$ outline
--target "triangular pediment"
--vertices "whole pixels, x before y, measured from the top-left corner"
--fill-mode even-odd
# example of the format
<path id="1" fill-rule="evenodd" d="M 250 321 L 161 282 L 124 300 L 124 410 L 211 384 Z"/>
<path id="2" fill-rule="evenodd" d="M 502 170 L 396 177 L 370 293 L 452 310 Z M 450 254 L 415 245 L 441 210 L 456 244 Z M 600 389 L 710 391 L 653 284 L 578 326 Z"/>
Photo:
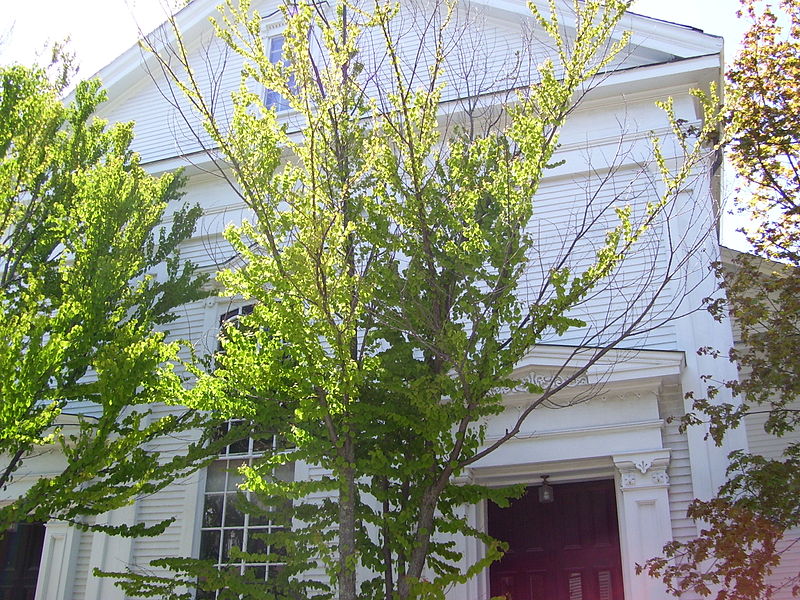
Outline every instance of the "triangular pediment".
<path id="1" fill-rule="evenodd" d="M 516 367 L 511 377 L 520 382 L 519 386 L 502 391 L 508 396 L 529 394 L 526 384 L 533 383 L 544 389 L 552 387 L 562 387 L 566 390 L 572 389 L 577 392 L 592 387 L 612 387 L 616 389 L 659 386 L 663 380 L 679 376 L 685 365 L 684 352 L 641 349 L 611 349 L 554 345 L 537 345 Z"/>
<path id="2" fill-rule="evenodd" d="M 507 92 L 535 77 L 536 64 L 548 56 L 548 43 L 543 33 L 537 30 L 524 2 L 517 0 L 473 0 L 460 18 L 479 24 L 481 35 L 465 34 L 459 38 L 446 69 L 452 81 L 443 98 L 448 99 Z M 153 163 L 177 157 L 192 157 L 200 151 L 203 144 L 194 134 L 201 129 L 183 121 L 184 113 L 190 111 L 178 92 L 167 85 L 167 79 L 154 57 L 135 45 L 98 73 L 112 99 L 99 112 L 111 120 L 134 120 L 136 124 L 136 149 L 142 153 L 144 162 Z M 680 84 L 700 85 L 714 78 L 713 70 L 719 68 L 722 40 L 693 28 L 628 13 L 618 28 L 620 36 L 626 29 L 632 32 L 631 43 L 617 59 L 613 69 L 621 76 L 603 83 L 616 96 L 623 88 L 635 92 L 654 78 L 681 77 Z M 216 14 L 217 0 L 194 0 L 177 14 L 176 19 L 196 68 L 196 75 L 218 94 L 216 104 L 224 111 L 228 93 L 239 86 L 241 58 L 225 53 L 224 45 L 213 37 L 209 17 Z M 279 29 L 278 0 L 262 0 L 255 3 L 264 19 L 267 35 Z M 165 48 L 172 36 L 171 27 L 165 24 L 147 37 L 156 45 Z M 435 1 L 402 2 L 403 11 L 419 13 L 437 5 Z M 569 14 L 564 14 L 562 22 L 569 34 Z M 542 11 L 548 11 L 547 3 L 537 0 Z M 711 57 L 703 63 L 695 62 L 699 57 Z M 648 70 L 646 77 L 639 76 L 642 69 Z"/>

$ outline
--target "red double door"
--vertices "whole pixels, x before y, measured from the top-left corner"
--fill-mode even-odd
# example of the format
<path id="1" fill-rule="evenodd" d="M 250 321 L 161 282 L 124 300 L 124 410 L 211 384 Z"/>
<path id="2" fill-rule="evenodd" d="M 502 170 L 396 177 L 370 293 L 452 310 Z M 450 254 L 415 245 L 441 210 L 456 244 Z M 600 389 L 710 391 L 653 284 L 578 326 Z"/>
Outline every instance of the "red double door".
<path id="1" fill-rule="evenodd" d="M 505 509 L 490 503 L 488 513 L 488 529 L 490 536 L 509 543 L 509 549 L 505 556 L 490 568 L 491 597 L 503 596 L 511 600 L 623 600 L 623 591 L 617 513 L 613 480 L 553 485 L 554 502 L 543 504 L 539 502 L 538 487 L 529 487 L 524 495 Z"/>
<path id="2" fill-rule="evenodd" d="M 44 523 L 19 523 L 11 530 L 0 533 L 0 600 L 33 600 L 35 596 L 37 580 L 41 558 L 45 531 Z"/>

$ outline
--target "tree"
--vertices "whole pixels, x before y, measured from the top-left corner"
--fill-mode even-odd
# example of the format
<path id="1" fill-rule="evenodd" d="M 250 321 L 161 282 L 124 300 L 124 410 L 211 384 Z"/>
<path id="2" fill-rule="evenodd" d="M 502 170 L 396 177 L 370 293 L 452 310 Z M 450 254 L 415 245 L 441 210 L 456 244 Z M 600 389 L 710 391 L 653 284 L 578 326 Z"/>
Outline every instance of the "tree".
<path id="1" fill-rule="evenodd" d="M 502 545 L 466 524 L 459 507 L 488 498 L 501 503 L 520 489 L 493 489 L 457 480 L 466 468 L 514 437 L 532 412 L 551 401 L 623 342 L 675 316 L 677 304 L 658 314 L 655 299 L 679 278 L 689 256 L 677 254 L 666 270 L 646 276 L 623 316 L 609 313 L 601 327 L 589 327 L 575 314 L 603 282 L 612 281 L 625 257 L 671 209 L 673 200 L 704 163 L 707 141 L 716 129 L 712 118 L 691 131 L 675 126 L 675 138 L 686 159 L 673 174 L 659 146 L 655 156 L 665 178 L 665 194 L 637 207 L 591 200 L 562 252 L 539 264 L 535 238 L 528 229 L 539 182 L 552 164 L 560 129 L 577 102 L 610 67 L 629 37 L 615 31 L 628 3 L 614 0 L 571 4 L 575 34 L 567 39 L 555 0 L 546 15 L 530 4 L 535 22 L 551 38 L 555 58 L 540 65 L 535 78 L 506 93 L 514 101 L 499 114 L 468 110 L 474 94 L 456 98 L 456 113 L 442 115 L 452 39 L 464 40 L 461 8 L 454 2 L 424 3 L 417 22 L 396 2 L 287 3 L 283 61 L 273 62 L 263 36 L 261 16 L 246 1 L 226 3 L 215 23 L 217 35 L 244 59 L 241 87 L 233 94 L 229 121 L 204 88 L 183 44 L 159 46 L 161 65 L 198 113 L 214 146 L 210 156 L 224 155 L 222 170 L 255 218 L 226 234 L 245 266 L 219 274 L 227 293 L 255 302 L 253 312 L 226 329 L 213 373 L 199 374 L 190 405 L 254 423 L 261 432 L 278 432 L 289 444 L 245 471 L 247 487 L 267 506 L 279 498 L 292 498 L 291 527 L 267 538 L 273 546 L 252 562 L 288 562 L 270 587 L 239 570 L 215 571 L 212 562 L 169 558 L 152 564 L 179 571 L 180 577 L 126 574 L 122 585 L 132 595 L 191 598 L 180 586 L 197 587 L 220 597 L 296 597 L 440 598 L 448 585 L 469 578 L 499 556 Z M 584 339 L 547 384 L 522 383 L 512 376 L 515 365 L 546 337 L 584 328 Z M 535 396 L 500 440 L 485 443 L 485 420 L 503 411 L 502 390 L 521 386 Z M 462 557 L 452 541 L 455 535 L 476 536 L 487 544 L 487 556 L 463 573 L 455 562 Z M 285 482 L 274 477 L 274 469 L 293 460 L 322 466 L 329 474 L 318 480 Z M 257 90 L 265 88 L 281 96 L 299 116 L 300 136 L 291 135 Z M 328 580 L 311 581 L 301 575 L 321 563 Z M 406 61 L 412 31 L 418 61 Z M 529 278 L 534 263 L 544 275 Z"/>
<path id="2" fill-rule="evenodd" d="M 800 134 L 795 119 L 800 101 L 800 1 L 783 0 L 778 11 L 768 7 L 761 10 L 755 0 L 743 0 L 743 16 L 753 20 L 740 52 L 728 74 L 727 138 L 729 153 L 740 183 L 736 199 L 739 210 L 750 213 L 756 226 L 744 231 L 756 255 L 738 255 L 730 265 L 717 265 L 726 299 L 713 302 L 710 307 L 717 319 L 732 318 L 741 328 L 741 343 L 726 354 L 739 367 L 739 379 L 711 385 L 709 398 L 695 400 L 696 414 L 687 415 L 686 426 L 708 420 L 710 434 L 719 445 L 728 430 L 742 425 L 745 416 L 766 413 L 765 430 L 772 435 L 796 437 L 800 388 L 799 338 L 800 306 L 800 220 Z M 671 591 L 678 594 L 689 590 L 721 600 L 770 598 L 783 588 L 800 595 L 800 572 L 785 581 L 768 580 L 784 554 L 797 540 L 790 530 L 800 525 L 800 443 L 788 440 L 781 457 L 771 458 L 740 452 L 732 454 L 728 480 L 713 499 L 693 502 L 688 515 L 704 523 L 698 539 L 666 546 L 666 558 L 651 560 L 646 567 L 651 574 L 663 577 Z M 714 395 L 722 387 L 741 397 L 740 405 L 714 402 Z M 721 355 L 718 350 L 703 348 L 701 352 Z"/>
<path id="3" fill-rule="evenodd" d="M 132 502 L 138 495 L 154 491 L 198 464 L 207 453 L 200 431 L 192 433 L 199 440 L 182 455 L 166 461 L 146 446 L 164 435 L 188 434 L 204 423 L 196 412 L 153 410 L 161 404 L 173 404 L 180 398 L 183 377 L 175 370 L 180 344 L 166 341 L 165 325 L 175 318 L 174 307 L 203 296 L 204 279 L 178 257 L 177 245 L 193 232 L 199 209 L 175 206 L 181 195 L 181 176 L 174 174 L 150 177 L 130 148 L 132 125 L 123 123 L 112 127 L 91 116 L 104 97 L 98 81 L 79 82 L 68 105 L 59 100 L 66 81 L 61 75 L 54 84 L 43 69 L 12 66 L 0 68 L 0 332 L 0 361 L 0 488 L 15 496 L 14 478 L 25 461 L 36 461 L 38 455 L 56 450 L 63 458 L 59 473 L 43 476 L 0 510 L 0 533 L 17 521 L 62 520 L 82 525 L 86 516 L 97 515 Z M 166 526 L 106 528 L 100 519 L 94 528 L 128 534 L 154 533 Z M 172 227 L 160 225 L 169 205 Z"/>

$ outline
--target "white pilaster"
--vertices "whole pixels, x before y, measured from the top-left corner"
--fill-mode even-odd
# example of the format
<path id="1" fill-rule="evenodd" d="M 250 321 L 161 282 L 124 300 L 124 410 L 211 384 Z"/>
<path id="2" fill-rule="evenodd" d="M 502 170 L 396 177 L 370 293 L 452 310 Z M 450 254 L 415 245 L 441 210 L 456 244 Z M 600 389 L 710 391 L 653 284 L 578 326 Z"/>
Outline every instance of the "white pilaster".
<path id="1" fill-rule="evenodd" d="M 489 591 L 488 568 L 481 573 L 469 579 L 465 583 L 452 586 L 447 593 L 447 598 L 457 598 L 463 600 L 482 600 L 489 597 Z M 456 542 L 463 552 L 460 567 L 462 574 L 485 558 L 486 552 L 484 542 L 472 536 L 466 536 L 459 534 L 456 538 Z M 462 513 L 462 518 L 474 529 L 480 531 L 487 531 L 486 508 L 486 501 L 475 504 L 468 504 L 459 508 Z M 466 469 L 465 473 L 454 481 L 458 483 L 471 484 L 475 482 L 472 469 Z"/>
<path id="2" fill-rule="evenodd" d="M 190 474 L 183 481 L 185 488 L 185 499 L 182 517 L 183 517 L 178 552 L 178 556 L 197 556 L 199 552 L 199 534 L 201 526 L 205 484 L 205 469 Z"/>
<path id="3" fill-rule="evenodd" d="M 79 538 L 75 528 L 64 522 L 53 521 L 46 524 L 42 555 L 36 589 L 35 600 L 68 600 L 71 596 L 75 562 L 77 557 L 77 546 Z"/>
<path id="4" fill-rule="evenodd" d="M 115 586 L 113 580 L 106 578 L 99 578 L 93 575 L 93 570 L 97 568 L 107 572 L 123 572 L 130 565 L 133 546 L 133 539 L 128 537 L 111 536 L 95 531 L 92 544 L 87 582 L 85 600 L 111 600 L 124 598 L 121 590 Z M 104 522 L 110 525 L 134 524 L 136 514 L 136 505 L 134 504 L 113 510 L 98 518 L 98 522 Z"/>
<path id="5" fill-rule="evenodd" d="M 710 207 L 713 201 L 708 192 L 710 186 L 704 173 L 697 175 L 696 189 L 681 193 L 675 202 L 676 206 L 669 219 L 669 227 L 665 232 L 678 257 L 687 256 L 687 266 L 683 275 L 685 281 L 676 294 L 683 294 L 679 312 L 686 313 L 674 323 L 678 346 L 685 354 L 686 364 L 681 375 L 682 393 L 692 393 L 695 398 L 709 398 L 709 384 L 705 377 L 711 374 L 716 382 L 738 379 L 737 367 L 727 359 L 698 353 L 699 348 L 710 347 L 720 350 L 724 356 L 734 344 L 733 333 L 730 319 L 718 323 L 706 309 L 707 299 L 721 296 L 718 282 L 708 265 L 721 259 L 720 248 L 716 238 L 714 214 Z M 693 491 L 694 497 L 704 499 L 712 497 L 727 478 L 728 454 L 735 450 L 748 448 L 745 427 L 730 429 L 720 447 L 708 435 L 707 425 L 697 425 L 687 428 Z M 728 402 L 738 406 L 742 399 L 733 396 L 724 386 L 720 386 L 713 403 Z M 685 412 L 693 411 L 693 400 L 684 397 Z"/>
<path id="6" fill-rule="evenodd" d="M 625 584 L 625 597 L 640 600 L 661 600 L 668 597 L 663 584 L 659 581 L 644 574 L 637 575 L 634 566 L 660 554 L 663 545 L 672 540 L 668 493 L 669 479 L 666 471 L 670 460 L 669 449 L 614 455 L 613 460 L 618 472 L 616 479 L 618 483 L 618 507 L 622 560 L 623 577 Z"/>

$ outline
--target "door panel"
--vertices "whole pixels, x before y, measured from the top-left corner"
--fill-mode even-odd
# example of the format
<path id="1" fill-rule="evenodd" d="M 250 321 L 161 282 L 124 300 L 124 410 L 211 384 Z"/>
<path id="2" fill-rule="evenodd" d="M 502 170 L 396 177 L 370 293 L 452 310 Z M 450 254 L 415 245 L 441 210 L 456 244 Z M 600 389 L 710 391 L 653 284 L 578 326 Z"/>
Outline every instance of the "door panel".
<path id="1" fill-rule="evenodd" d="M 509 549 L 504 557 L 490 568 L 490 586 L 492 596 L 504 596 L 512 600 L 623 600 L 621 566 L 615 494 L 613 480 L 553 485 L 555 501 L 546 505 L 538 503 L 538 487 L 528 487 L 524 496 L 512 502 L 508 508 L 502 508 L 490 503 L 488 510 L 488 530 L 490 535 L 509 544 Z"/>
<path id="2" fill-rule="evenodd" d="M 45 525 L 40 523 L 19 523 L 14 531 L 5 531 L 0 539 L 0 600 L 34 600 L 36 586 L 44 539 Z"/>

